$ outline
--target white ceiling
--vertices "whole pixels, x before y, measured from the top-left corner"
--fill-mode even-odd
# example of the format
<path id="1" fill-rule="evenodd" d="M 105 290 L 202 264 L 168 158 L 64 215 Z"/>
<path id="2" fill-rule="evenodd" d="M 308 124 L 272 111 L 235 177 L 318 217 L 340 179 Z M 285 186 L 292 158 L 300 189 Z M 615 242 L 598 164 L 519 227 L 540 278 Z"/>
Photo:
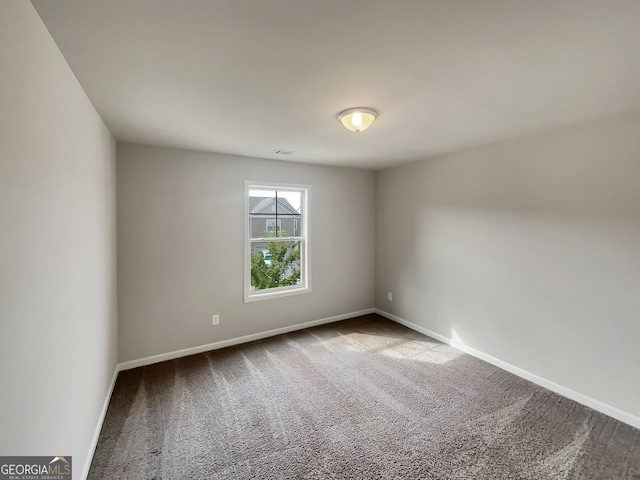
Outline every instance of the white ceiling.
<path id="1" fill-rule="evenodd" d="M 278 148 L 301 152 L 282 159 L 377 169 L 413 160 L 573 123 L 640 110 L 640 0 L 32 0 L 36 8 L 89 97 L 116 138 L 122 140 L 268 158 L 283 158 L 271 153 Z M 343 128 L 335 118 L 340 109 L 365 105 L 381 112 L 377 121 L 366 132 L 352 133 Z"/>

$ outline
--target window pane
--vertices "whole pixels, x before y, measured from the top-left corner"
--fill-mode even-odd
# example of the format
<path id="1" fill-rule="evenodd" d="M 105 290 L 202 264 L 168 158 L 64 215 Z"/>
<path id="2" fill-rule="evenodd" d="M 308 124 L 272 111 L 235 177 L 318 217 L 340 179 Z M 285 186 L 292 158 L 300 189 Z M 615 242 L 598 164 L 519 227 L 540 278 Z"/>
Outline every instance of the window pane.
<path id="1" fill-rule="evenodd" d="M 272 236 L 276 235 L 275 227 L 276 215 L 276 194 L 275 190 L 249 190 L 249 211 L 250 233 L 250 238 L 258 238 Z"/>
<path id="2" fill-rule="evenodd" d="M 278 217 L 283 222 L 279 236 L 302 236 L 301 221 L 302 192 L 298 191 L 283 191 L 279 190 L 277 193 L 278 202 L 277 203 L 277 213 Z"/>
<path id="3" fill-rule="evenodd" d="M 287 191 L 277 190 L 278 202 L 278 206 L 277 211 L 278 215 L 288 215 L 292 214 L 295 215 L 301 213 L 301 204 L 302 192 L 298 191 Z"/>
<path id="4" fill-rule="evenodd" d="M 302 232 L 301 216 L 302 192 L 298 191 L 278 190 L 267 190 L 249 189 L 249 208 L 250 238 L 256 238 L 276 236 L 282 237 L 289 236 L 301 236 Z"/>
<path id="5" fill-rule="evenodd" d="M 251 245 L 251 290 L 258 290 L 297 285 L 301 285 L 300 248 L 300 242 L 253 242 Z"/>

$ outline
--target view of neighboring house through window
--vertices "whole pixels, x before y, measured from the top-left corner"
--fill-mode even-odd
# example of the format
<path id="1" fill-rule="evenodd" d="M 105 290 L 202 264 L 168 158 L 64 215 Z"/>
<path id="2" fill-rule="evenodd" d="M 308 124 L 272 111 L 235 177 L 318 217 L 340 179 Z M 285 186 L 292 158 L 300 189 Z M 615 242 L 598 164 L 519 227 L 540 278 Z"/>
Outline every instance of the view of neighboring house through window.
<path id="1" fill-rule="evenodd" d="M 257 182 L 245 182 L 246 227 L 245 242 L 245 302 L 309 291 L 308 252 L 308 203 L 309 187 L 298 185 L 276 185 Z"/>

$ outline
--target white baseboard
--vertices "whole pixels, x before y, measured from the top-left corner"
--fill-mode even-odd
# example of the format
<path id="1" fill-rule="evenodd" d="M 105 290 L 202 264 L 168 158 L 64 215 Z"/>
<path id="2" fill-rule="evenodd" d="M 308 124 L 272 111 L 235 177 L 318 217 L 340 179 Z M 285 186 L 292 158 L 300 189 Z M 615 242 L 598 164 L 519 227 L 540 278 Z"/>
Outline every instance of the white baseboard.
<path id="1" fill-rule="evenodd" d="M 86 480 L 87 478 L 98 441 L 107 411 L 115 385 L 119 370 L 119 365 L 117 365 L 114 371 L 114 373 L 104 401 L 103 405 L 91 443 L 88 451 L 80 478 Z"/>
<path id="2" fill-rule="evenodd" d="M 460 343 L 402 318 L 379 309 L 374 309 L 376 313 L 411 329 L 440 341 L 509 372 L 586 406 L 634 427 L 640 429 L 640 418 L 634 415 L 580 393 L 520 368 L 487 354 L 473 348 Z"/>
<path id="3" fill-rule="evenodd" d="M 325 318 L 307 322 L 248 335 L 212 343 L 189 348 L 129 361 L 119 364 L 119 371 L 126 370 L 148 365 L 213 350 L 249 342 L 299 330 L 364 315 L 374 313 L 375 309 L 371 308 L 358 311 Z"/>

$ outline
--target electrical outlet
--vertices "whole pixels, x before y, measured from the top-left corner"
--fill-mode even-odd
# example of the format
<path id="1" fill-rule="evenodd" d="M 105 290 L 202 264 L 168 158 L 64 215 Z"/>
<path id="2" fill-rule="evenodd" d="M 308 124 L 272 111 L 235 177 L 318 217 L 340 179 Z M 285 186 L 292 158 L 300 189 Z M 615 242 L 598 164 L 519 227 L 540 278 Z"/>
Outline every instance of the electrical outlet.
<path id="1" fill-rule="evenodd" d="M 388 301 L 392 301 L 393 300 L 393 296 L 392 292 L 388 292 Z"/>
<path id="2" fill-rule="evenodd" d="M 215 314 L 213 315 L 212 316 L 212 325 L 219 325 L 220 320 L 220 316 L 219 314 Z"/>

